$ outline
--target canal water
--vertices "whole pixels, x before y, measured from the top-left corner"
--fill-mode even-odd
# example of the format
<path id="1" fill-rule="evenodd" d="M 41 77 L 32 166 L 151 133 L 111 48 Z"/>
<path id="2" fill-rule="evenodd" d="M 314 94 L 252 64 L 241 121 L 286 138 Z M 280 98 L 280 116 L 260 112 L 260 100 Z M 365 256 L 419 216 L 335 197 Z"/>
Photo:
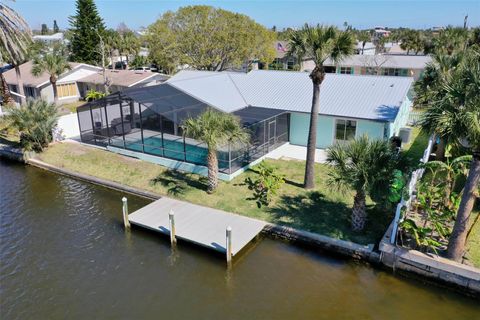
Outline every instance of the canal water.
<path id="1" fill-rule="evenodd" d="M 262 239 L 237 260 L 232 270 L 227 270 L 222 256 L 180 242 L 176 251 L 172 252 L 167 237 L 137 229 L 124 233 L 121 217 L 121 193 L 11 162 L 0 161 L 0 319 L 7 319 L 277 319 L 480 319 L 480 302 L 443 289 L 398 277 L 363 264 L 339 259 L 270 239 Z M 144 199 L 128 196 L 131 211 L 148 203 Z"/>

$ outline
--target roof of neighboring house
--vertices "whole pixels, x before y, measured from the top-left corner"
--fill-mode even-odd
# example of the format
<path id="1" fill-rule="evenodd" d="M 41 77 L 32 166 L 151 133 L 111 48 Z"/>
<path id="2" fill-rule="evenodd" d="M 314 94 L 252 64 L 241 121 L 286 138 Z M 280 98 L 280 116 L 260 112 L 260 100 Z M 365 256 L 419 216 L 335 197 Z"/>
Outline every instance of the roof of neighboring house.
<path id="1" fill-rule="evenodd" d="M 302 72 L 254 70 L 247 73 L 188 71 L 182 71 L 170 79 L 166 83 L 209 105 L 225 112 L 234 112 L 249 106 L 308 113 L 311 109 L 312 91 L 312 83 L 308 73 Z M 413 78 L 404 77 L 371 76 L 327 74 L 321 87 L 320 102 L 320 114 L 335 116 L 384 121 L 390 121 L 394 120 L 400 106 L 404 100 L 413 82 Z"/>
<path id="2" fill-rule="evenodd" d="M 164 81 L 168 79 L 168 76 L 161 74 L 153 72 L 146 71 L 124 70 L 106 70 L 106 74 L 110 81 L 111 81 L 111 85 L 126 87 L 130 87 L 138 83 L 154 77 L 160 78 L 161 81 Z M 79 82 L 97 84 L 102 84 L 104 83 L 102 70 L 98 72 L 77 80 Z"/>
<path id="3" fill-rule="evenodd" d="M 398 55 L 352 55 L 345 58 L 340 62 L 336 65 L 346 66 L 353 66 L 364 67 L 362 66 L 373 67 L 380 66 L 386 68 L 394 68 L 417 69 L 424 69 L 427 63 L 432 62 L 431 56 Z M 325 65 L 335 65 L 329 58 L 325 63 Z"/>
<path id="4" fill-rule="evenodd" d="M 376 48 L 374 43 L 372 42 L 366 42 L 365 45 L 364 50 L 369 50 L 374 49 Z M 358 50 L 362 50 L 363 41 L 357 41 L 356 45 L 356 49 Z"/>
<path id="5" fill-rule="evenodd" d="M 48 83 L 50 78 L 49 74 L 45 72 L 37 77 L 33 76 L 31 72 L 33 65 L 33 61 L 29 61 L 24 63 L 19 66 L 21 77 L 25 86 L 33 87 L 37 87 L 45 83 Z M 4 74 L 6 82 L 11 85 L 18 85 L 16 73 L 15 69 L 12 69 L 5 72 Z M 72 70 L 73 70 L 81 66 L 83 64 L 71 62 L 70 65 Z"/>
<path id="6" fill-rule="evenodd" d="M 64 34 L 61 32 L 60 32 L 50 35 L 35 35 L 32 37 L 34 40 L 51 41 L 60 41 L 64 39 Z"/>

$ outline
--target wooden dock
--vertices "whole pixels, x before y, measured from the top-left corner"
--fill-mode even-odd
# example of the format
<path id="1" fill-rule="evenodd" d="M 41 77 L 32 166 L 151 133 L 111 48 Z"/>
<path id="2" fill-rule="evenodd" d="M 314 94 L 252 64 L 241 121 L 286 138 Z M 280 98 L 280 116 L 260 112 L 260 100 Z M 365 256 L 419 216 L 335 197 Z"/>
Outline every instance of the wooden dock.
<path id="1" fill-rule="evenodd" d="M 174 214 L 174 233 L 176 238 L 191 242 L 223 253 L 227 253 L 227 248 L 226 231 L 227 227 L 231 227 L 231 254 L 235 255 L 263 230 L 266 224 L 261 221 L 238 215 L 219 210 L 172 199 L 164 197 L 128 215 L 128 220 L 132 224 L 147 228 L 170 236 L 170 225 L 169 214 L 172 210 Z"/>

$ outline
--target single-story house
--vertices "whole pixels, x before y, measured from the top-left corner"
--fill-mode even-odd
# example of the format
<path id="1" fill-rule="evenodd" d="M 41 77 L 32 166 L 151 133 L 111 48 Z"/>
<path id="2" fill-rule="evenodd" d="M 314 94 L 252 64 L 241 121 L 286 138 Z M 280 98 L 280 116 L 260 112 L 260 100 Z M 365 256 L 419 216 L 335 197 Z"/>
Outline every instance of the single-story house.
<path id="1" fill-rule="evenodd" d="M 324 64 L 326 67 L 327 72 L 344 74 L 365 75 L 405 76 L 412 77 L 416 80 L 420 77 L 428 63 L 432 61 L 431 56 L 397 55 L 383 54 L 381 55 L 351 55 L 336 63 L 329 59 Z M 302 69 L 304 71 L 309 71 L 313 70 L 315 65 L 311 59 L 303 62 Z"/>
<path id="2" fill-rule="evenodd" d="M 60 76 L 57 81 L 57 88 L 60 103 L 68 103 L 78 101 L 81 96 L 77 87 L 77 80 L 94 73 L 98 72 L 100 68 L 86 64 L 76 63 L 70 63 L 71 69 Z M 33 65 L 32 61 L 29 61 L 19 66 L 22 82 L 23 80 L 24 91 L 26 98 L 42 98 L 50 102 L 54 102 L 53 88 L 50 82 L 50 76 L 45 72 L 37 77 L 33 76 L 31 72 Z M 18 87 L 18 83 L 15 69 L 11 69 L 4 73 L 5 78 L 13 97 L 18 104 L 20 101 L 20 97 Z"/>
<path id="3" fill-rule="evenodd" d="M 306 147 L 309 127 L 312 93 L 312 84 L 308 74 L 304 72 L 270 71 L 256 70 L 247 73 L 231 72 L 181 71 L 163 84 L 138 88 L 131 88 L 79 107 L 77 111 L 82 142 L 102 146 L 112 151 L 154 162 L 176 169 L 206 174 L 206 146 L 202 143 L 183 136 L 181 126 L 186 118 L 195 117 L 208 108 L 237 115 L 251 134 L 251 140 L 249 145 L 228 144 L 218 150 L 219 166 L 222 178 L 229 180 L 245 168 L 286 143 Z M 336 74 L 327 74 L 321 87 L 317 139 L 317 148 L 327 148 L 337 142 L 346 142 L 365 134 L 374 139 L 387 139 L 397 134 L 406 124 L 411 107 L 410 91 L 414 80 L 410 77 L 366 76 Z"/>
<path id="4" fill-rule="evenodd" d="M 76 63 L 70 62 L 71 69 L 62 74 L 57 81 L 57 87 L 59 99 L 59 103 L 69 103 L 77 101 L 85 96 L 88 90 L 93 89 L 104 92 L 102 68 L 96 66 L 80 63 Z M 106 70 L 106 74 L 110 82 L 110 91 L 113 92 L 123 90 L 128 87 L 154 85 L 166 80 L 168 76 L 158 73 L 128 70 Z M 32 60 L 21 65 L 20 66 L 21 77 L 23 81 L 24 91 L 26 98 L 42 98 L 50 102 L 54 102 L 53 88 L 50 82 L 50 78 L 49 74 L 45 72 L 37 77 L 33 76 L 31 72 L 33 65 Z M 15 69 L 11 69 L 3 73 L 13 97 L 18 104 L 20 101 L 20 96 L 18 88 L 18 83 Z"/>

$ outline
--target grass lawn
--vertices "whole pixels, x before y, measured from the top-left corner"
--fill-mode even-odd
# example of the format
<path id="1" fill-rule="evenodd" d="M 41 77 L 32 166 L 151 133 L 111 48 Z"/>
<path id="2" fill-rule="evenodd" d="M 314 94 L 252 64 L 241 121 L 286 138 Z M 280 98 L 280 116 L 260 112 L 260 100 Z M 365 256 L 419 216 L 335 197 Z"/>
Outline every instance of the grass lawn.
<path id="1" fill-rule="evenodd" d="M 423 156 L 424 151 L 428 145 L 429 134 L 423 131 L 418 127 L 412 127 L 412 134 L 411 138 L 410 143 L 403 146 L 403 151 L 406 157 L 410 158 L 416 165 Z"/>
<path id="2" fill-rule="evenodd" d="M 72 113 L 75 113 L 78 107 L 86 103 L 86 101 L 78 101 L 74 102 L 60 105 L 58 107 L 58 111 L 60 116 Z"/>
<path id="3" fill-rule="evenodd" d="M 258 208 L 254 200 L 250 200 L 252 193 L 244 183 L 245 178 L 256 175 L 254 169 L 250 170 L 229 182 L 220 182 L 217 192 L 211 196 L 206 193 L 206 179 L 198 175 L 173 171 L 161 166 L 75 143 L 56 143 L 38 157 L 40 160 L 59 167 L 117 182 L 127 185 L 195 203 L 228 211 L 263 220 L 318 233 L 332 237 L 364 244 L 375 243 L 381 238 L 393 216 L 393 208 L 386 213 L 376 209 L 370 202 L 368 207 L 369 220 L 365 231 L 361 233 L 351 232 L 349 221 L 353 199 L 353 194 L 344 194 L 331 188 L 325 181 L 329 170 L 328 165 L 316 164 L 317 189 L 307 192 L 301 187 L 304 173 L 304 161 L 267 160 L 286 176 L 286 182 L 268 207 Z"/>
<path id="4" fill-rule="evenodd" d="M 477 222 L 470 234 L 467 240 L 467 246 L 466 250 L 468 254 L 466 255 L 468 259 L 475 267 L 480 268 L 480 222 Z M 475 212 L 472 214 L 471 221 L 474 221 L 476 217 L 480 214 L 480 203 L 477 203 Z"/>

